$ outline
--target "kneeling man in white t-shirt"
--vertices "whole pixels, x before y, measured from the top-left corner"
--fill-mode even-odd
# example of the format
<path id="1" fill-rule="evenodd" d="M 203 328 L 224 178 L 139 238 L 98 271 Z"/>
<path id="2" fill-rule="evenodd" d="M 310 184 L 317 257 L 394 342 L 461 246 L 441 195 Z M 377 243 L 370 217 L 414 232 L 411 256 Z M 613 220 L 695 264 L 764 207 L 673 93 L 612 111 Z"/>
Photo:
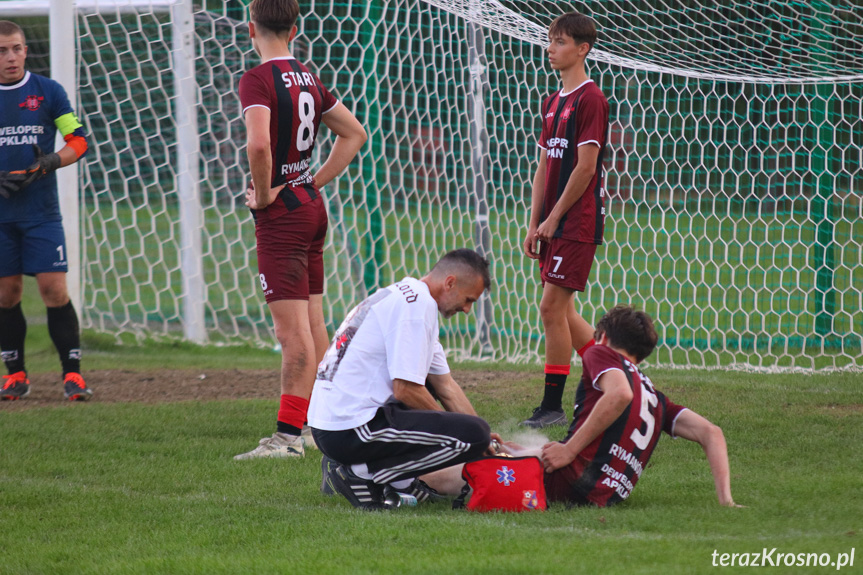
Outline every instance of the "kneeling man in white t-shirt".
<path id="1" fill-rule="evenodd" d="M 459 312 L 467 313 L 490 284 L 488 261 L 473 250 L 461 249 L 447 253 L 423 279 L 406 278 L 376 292 L 353 309 L 339 327 L 318 369 L 307 417 L 316 443 L 325 456 L 325 486 L 345 496 L 356 508 L 381 509 L 387 489 L 414 495 L 421 501 L 436 497 L 436 493 L 417 478 L 422 474 L 479 458 L 488 449 L 492 436 L 488 423 L 478 417 L 469 400 L 452 377 L 439 338 L 438 312 L 448 319 Z"/>

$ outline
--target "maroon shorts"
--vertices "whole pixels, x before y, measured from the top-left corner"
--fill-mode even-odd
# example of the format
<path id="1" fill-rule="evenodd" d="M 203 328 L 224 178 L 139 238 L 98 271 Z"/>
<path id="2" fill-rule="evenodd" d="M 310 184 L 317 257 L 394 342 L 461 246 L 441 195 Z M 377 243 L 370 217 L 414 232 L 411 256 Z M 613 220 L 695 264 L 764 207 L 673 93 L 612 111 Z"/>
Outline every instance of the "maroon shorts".
<path id="1" fill-rule="evenodd" d="M 580 478 L 584 470 L 584 462 L 577 458 L 567 466 L 549 473 L 547 471 L 544 475 L 544 481 L 546 493 L 546 497 L 549 502 L 562 502 L 581 506 L 591 504 L 591 502 L 575 489 L 573 486 Z"/>
<path id="2" fill-rule="evenodd" d="M 554 238 L 551 243 L 541 242 L 539 261 L 542 283 L 548 282 L 554 285 L 578 291 L 584 291 L 594 259 L 597 244 Z"/>
<path id="3" fill-rule="evenodd" d="M 256 220 L 256 233 L 259 279 L 267 303 L 280 300 L 308 300 L 310 295 L 322 294 L 324 281 L 323 260 L 323 248 L 328 225 L 328 218 L 323 200 L 319 197 L 295 209 L 282 217 L 268 221 Z"/>

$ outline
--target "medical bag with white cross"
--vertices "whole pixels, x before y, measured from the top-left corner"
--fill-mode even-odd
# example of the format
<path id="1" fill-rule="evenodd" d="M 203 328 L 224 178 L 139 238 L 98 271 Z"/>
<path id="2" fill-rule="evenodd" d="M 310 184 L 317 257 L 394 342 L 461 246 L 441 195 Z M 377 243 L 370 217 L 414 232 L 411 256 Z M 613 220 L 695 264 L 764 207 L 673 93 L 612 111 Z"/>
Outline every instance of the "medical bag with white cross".
<path id="1" fill-rule="evenodd" d="M 543 510 L 547 508 L 541 461 L 535 456 L 525 457 L 492 456 L 464 464 L 462 476 L 467 483 L 461 494 L 453 504 L 454 509 L 464 506 L 469 510 L 486 512 L 491 511 L 520 511 Z M 470 498 L 465 506 L 464 502 L 469 493 Z"/>

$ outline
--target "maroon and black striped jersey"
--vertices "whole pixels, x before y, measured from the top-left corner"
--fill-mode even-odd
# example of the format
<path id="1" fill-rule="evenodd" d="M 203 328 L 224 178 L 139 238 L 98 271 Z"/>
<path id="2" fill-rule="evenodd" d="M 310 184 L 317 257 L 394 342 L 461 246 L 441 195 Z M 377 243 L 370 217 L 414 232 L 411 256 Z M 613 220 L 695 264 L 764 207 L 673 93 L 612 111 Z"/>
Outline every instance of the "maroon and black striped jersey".
<path id="1" fill-rule="evenodd" d="M 274 219 L 318 197 L 319 192 L 313 180 L 309 164 L 323 114 L 329 112 L 338 104 L 338 100 L 323 86 L 319 78 L 294 58 L 274 58 L 243 74 L 239 84 L 239 94 L 243 113 L 254 106 L 270 109 L 270 137 L 273 162 L 271 184 L 273 188 L 286 183 L 278 199 L 265 209 L 254 211 L 256 218 Z"/>
<path id="2" fill-rule="evenodd" d="M 675 404 L 654 388 L 653 383 L 633 364 L 612 349 L 602 345 L 593 345 L 583 356 L 583 374 L 577 389 L 572 423 L 566 441 L 585 422 L 603 393 L 595 384 L 601 375 L 612 370 L 619 370 L 626 376 L 633 391 L 633 400 L 621 416 L 578 455 L 571 465 L 577 480 L 571 485 L 577 494 L 598 506 L 609 506 L 628 498 L 647 464 L 662 431 L 672 435 L 676 418 L 685 408 Z"/>
<path id="3" fill-rule="evenodd" d="M 546 150 L 546 178 L 542 221 L 546 219 L 563 193 L 573 171 L 578 162 L 578 150 L 580 146 L 592 143 L 600 147 L 594 176 L 583 195 L 577 200 L 560 221 L 554 237 L 589 243 L 602 244 L 604 222 L 603 189 L 603 157 L 608 136 L 609 108 L 608 101 L 592 80 L 588 80 L 570 93 L 558 91 L 545 99 L 542 106 L 542 127 L 538 146 Z"/>

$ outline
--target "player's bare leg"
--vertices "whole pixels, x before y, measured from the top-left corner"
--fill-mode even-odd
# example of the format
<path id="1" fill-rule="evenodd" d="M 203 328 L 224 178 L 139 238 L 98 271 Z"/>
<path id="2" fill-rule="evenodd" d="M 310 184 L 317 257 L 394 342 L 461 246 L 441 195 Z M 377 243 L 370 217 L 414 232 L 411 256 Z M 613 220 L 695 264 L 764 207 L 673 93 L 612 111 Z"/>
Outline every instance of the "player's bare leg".
<path id="1" fill-rule="evenodd" d="M 540 311 L 545 333 L 545 383 L 543 400 L 540 406 L 535 409 L 531 417 L 520 423 L 524 426 L 535 428 L 566 424 L 567 420 L 562 404 L 563 391 L 570 368 L 573 345 L 573 335 L 570 325 L 570 310 L 574 311 L 573 303 L 574 290 L 562 287 L 546 282 L 540 304 Z M 580 323 L 575 326 L 580 329 Z"/>
<path id="2" fill-rule="evenodd" d="M 23 275 L 15 275 L 0 278 L 0 308 L 12 308 L 21 302 L 23 291 Z"/>
<path id="3" fill-rule="evenodd" d="M 313 387 L 316 365 L 316 354 L 315 343 L 312 333 L 309 314 L 309 300 L 280 300 L 268 304 L 274 321 L 275 335 L 281 347 L 282 358 L 281 371 L 281 393 L 309 399 Z"/>
<path id="4" fill-rule="evenodd" d="M 315 348 L 315 366 L 321 362 L 329 344 L 329 337 L 327 332 L 323 309 L 323 294 L 310 295 L 309 302 L 309 321 Z"/>
<path id="5" fill-rule="evenodd" d="M 567 319 L 570 332 L 572 347 L 575 351 L 581 350 L 593 340 L 594 331 L 594 327 L 583 318 L 575 309 L 572 303 L 568 306 L 567 315 Z"/>
<path id="6" fill-rule="evenodd" d="M 569 321 L 569 312 L 574 310 L 573 301 L 575 291 L 546 282 L 540 305 L 540 313 L 545 333 L 546 363 L 554 365 L 568 365 L 571 360 L 573 344 Z"/>
<path id="7" fill-rule="evenodd" d="M 459 464 L 442 469 L 420 476 L 420 479 L 441 495 L 458 496 L 461 492 L 466 482 L 461 476 L 464 464 Z"/>
<path id="8" fill-rule="evenodd" d="M 329 337 L 327 332 L 323 309 L 323 294 L 312 294 L 309 299 L 309 314 L 310 326 L 315 348 L 315 367 L 319 364 L 323 357 L 329 344 Z M 306 447 L 318 448 L 317 447 L 308 425 L 304 425 L 302 431 L 302 436 Z"/>
<path id="9" fill-rule="evenodd" d="M 67 288 L 65 272 L 48 272 L 36 274 L 36 279 L 41 298 L 47 307 L 59 307 L 64 305 L 70 301 Z"/>
<path id="10" fill-rule="evenodd" d="M 235 456 L 237 460 L 265 457 L 301 457 L 305 454 L 301 432 L 314 383 L 316 366 L 316 349 L 311 326 L 308 300 L 280 300 L 268 303 L 273 318 L 276 338 L 281 346 L 282 359 L 281 366 L 281 395 L 277 423 L 277 431 L 273 436 L 262 439 L 258 447 L 249 452 Z"/>

